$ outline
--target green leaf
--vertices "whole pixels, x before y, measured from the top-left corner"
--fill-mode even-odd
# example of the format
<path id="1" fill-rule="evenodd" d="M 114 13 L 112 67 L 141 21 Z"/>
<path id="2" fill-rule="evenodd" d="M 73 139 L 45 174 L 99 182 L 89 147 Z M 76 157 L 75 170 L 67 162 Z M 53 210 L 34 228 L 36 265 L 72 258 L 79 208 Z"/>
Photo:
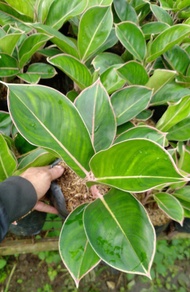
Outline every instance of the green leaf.
<path id="1" fill-rule="evenodd" d="M 113 18 L 110 6 L 106 7 L 98 6 L 90 8 L 82 15 L 82 16 L 80 20 L 78 38 L 78 48 L 80 53 L 80 57 L 83 61 L 89 59 L 89 58 L 106 40 L 110 34 L 112 29 L 113 22 Z"/>
<path id="2" fill-rule="evenodd" d="M 184 75 L 186 75 L 185 74 L 190 63 L 190 58 L 185 50 L 184 50 L 179 46 L 176 45 L 170 50 L 166 52 L 165 51 L 164 57 L 169 64 L 172 68 L 174 70 L 175 70 L 180 73 Z"/>
<path id="3" fill-rule="evenodd" d="M 187 179 L 180 174 L 171 157 L 161 146 L 149 140 L 135 138 L 137 139 L 128 140 L 114 145 L 107 150 L 104 150 L 94 155 L 90 162 L 90 166 L 95 177 L 93 183 L 101 183 L 115 187 L 122 190 L 136 192 L 142 192 L 162 185 L 181 182 Z"/>
<path id="4" fill-rule="evenodd" d="M 184 213 L 183 208 L 180 203 L 175 197 L 168 193 L 161 192 L 159 193 L 153 195 L 155 196 L 153 196 L 158 205 L 160 209 L 166 213 L 170 218 L 178 222 L 182 225 L 182 224 L 184 217 Z"/>
<path id="5" fill-rule="evenodd" d="M 53 28 L 49 26 L 40 24 L 33 24 L 32 27 L 34 27 L 38 32 L 43 33 L 50 36 L 51 38 L 51 42 L 55 44 L 62 52 L 67 53 L 77 58 L 79 57 L 79 55 L 77 49 L 77 44 L 75 39 L 68 37 L 64 35 L 60 32 Z"/>
<path id="6" fill-rule="evenodd" d="M 135 59 L 142 61 L 144 60 L 146 53 L 146 47 L 145 38 L 142 32 L 138 26 L 134 23 L 127 21 L 126 21 L 119 24 L 116 24 L 116 34 L 118 38 L 125 48 L 133 55 Z"/>
<path id="7" fill-rule="evenodd" d="M 153 42 L 151 43 L 150 44 L 149 51 L 147 59 L 147 62 L 150 62 L 154 60 L 159 56 L 166 52 L 167 50 L 171 49 L 174 45 L 179 44 L 183 41 L 184 38 L 190 34 L 190 25 L 181 24 L 177 24 L 171 27 L 170 27 L 157 36 Z"/>
<path id="8" fill-rule="evenodd" d="M 90 243 L 95 251 L 104 262 L 118 270 L 131 273 L 144 275 L 150 277 L 150 271 L 155 251 L 155 232 L 153 227 L 143 206 L 131 194 L 113 189 L 110 192 L 87 206 L 84 212 L 84 224 L 86 233 Z"/>
<path id="9" fill-rule="evenodd" d="M 31 35 L 27 38 L 24 41 L 21 45 L 20 49 L 19 50 L 19 64 L 20 68 L 23 68 L 26 63 L 27 63 L 37 50 L 47 42 L 50 38 L 50 37 L 44 34 L 37 33 L 32 35 Z"/>
<path id="10" fill-rule="evenodd" d="M 144 34 L 146 38 L 150 38 L 150 36 L 159 34 L 163 32 L 163 31 L 169 27 L 169 25 L 165 23 L 157 21 L 158 22 L 148 22 L 143 25 L 142 26 L 142 31 Z"/>
<path id="11" fill-rule="evenodd" d="M 0 134 L 0 182 L 3 181 L 10 176 L 11 176 L 16 168 L 17 164 L 15 157 L 14 158 L 7 144 L 5 139 L 1 133 Z"/>
<path id="12" fill-rule="evenodd" d="M 169 82 L 175 78 L 176 74 L 176 72 L 174 71 L 162 69 L 156 69 L 153 74 L 149 79 L 147 83 L 146 82 L 146 86 L 153 89 L 154 90 L 154 94 Z"/>
<path id="13" fill-rule="evenodd" d="M 104 52 L 99 54 L 93 59 L 92 64 L 94 66 L 95 70 L 99 70 L 100 75 L 110 67 L 117 64 L 121 64 L 125 62 L 123 60 L 119 55 L 112 53 L 108 52 Z"/>
<path id="14" fill-rule="evenodd" d="M 40 23 L 44 23 L 45 22 L 50 9 L 51 9 L 51 6 L 54 1 L 55 0 L 39 0 L 39 2 L 37 12 L 37 16 L 38 14 L 37 18 Z"/>
<path id="15" fill-rule="evenodd" d="M 68 75 L 80 88 L 81 89 L 83 89 L 91 85 L 92 83 L 92 76 L 90 72 L 86 66 L 81 62 L 77 59 L 69 55 L 63 54 L 59 54 L 61 55 L 57 55 L 48 59 L 48 62 L 54 65 L 60 69 Z"/>
<path id="16" fill-rule="evenodd" d="M 89 2 L 91 3 L 88 3 L 88 7 L 99 5 L 102 5 L 107 6 L 111 4 L 112 4 L 113 0 L 90 0 Z"/>
<path id="17" fill-rule="evenodd" d="M 116 116 L 118 125 L 120 125 L 130 120 L 139 114 L 143 110 L 147 107 L 149 103 L 151 98 L 152 92 L 151 90 L 145 87 L 141 86 L 129 86 L 116 92 L 111 96 L 111 102 L 113 106 Z"/>
<path id="18" fill-rule="evenodd" d="M 162 116 L 158 122 L 156 126 L 159 130 L 163 131 L 167 131 L 172 127 L 181 121 L 189 117 L 190 115 L 189 109 L 190 107 L 190 96 L 186 96 L 179 102 L 177 104 L 171 105 L 168 108 Z"/>
<path id="19" fill-rule="evenodd" d="M 80 15 L 84 10 L 87 4 L 87 1 L 85 0 L 78 0 L 66 1 L 54 0 L 52 4 L 46 19 L 46 24 L 58 30 L 62 27 L 63 23 L 75 16 Z"/>
<path id="20" fill-rule="evenodd" d="M 8 95 L 9 103 L 9 108 L 13 120 L 20 133 L 32 144 L 51 150 L 57 155 L 62 157 L 65 161 L 78 175 L 83 176 L 89 168 L 88 162 L 94 152 L 92 146 L 89 134 L 77 110 L 73 104 L 67 97 L 52 88 L 39 85 L 22 85 L 6 84 L 9 89 Z"/>
<path id="21" fill-rule="evenodd" d="M 128 81 L 129 84 L 144 85 L 148 82 L 149 78 L 147 73 L 144 67 L 139 63 L 135 61 L 130 61 L 126 63 L 119 68 L 118 67 L 117 71 L 121 76 L 121 77 L 127 81 Z"/>
<path id="22" fill-rule="evenodd" d="M 16 23 L 17 27 L 24 29 L 24 30 L 28 28 L 27 27 L 24 23 L 25 21 L 26 23 L 31 21 L 33 20 L 29 17 L 25 15 L 19 13 L 14 9 L 6 3 L 5 3 L 1 1 L 0 4 L 0 23 L 2 26 L 6 24 L 15 26 Z"/>
<path id="23" fill-rule="evenodd" d="M 59 251 L 63 262 L 65 266 L 66 266 L 75 282 L 77 287 L 78 287 L 80 280 L 91 270 L 99 263 L 100 259 L 94 251 L 89 243 L 84 230 L 83 222 L 83 215 L 86 205 L 86 204 L 78 207 L 67 217 L 61 230 L 59 241 Z"/>
<path id="24" fill-rule="evenodd" d="M 76 99 L 75 104 L 79 111 L 88 129 L 91 136 L 92 143 L 96 151 L 96 152 L 109 147 L 113 142 L 116 132 L 116 122 L 113 110 L 111 106 L 110 100 L 108 95 L 105 89 L 99 81 L 98 81 L 90 87 L 84 90 Z"/>
<path id="25" fill-rule="evenodd" d="M 20 33 L 11 33 L 13 34 L 8 34 L 0 38 L 0 52 L 3 52 L 9 55 L 12 55 L 16 45 L 22 34 Z"/>
<path id="26" fill-rule="evenodd" d="M 184 171 L 188 173 L 190 173 L 190 147 L 188 145 L 184 145 L 183 144 L 182 149 L 181 153 L 182 152 L 181 154 L 180 152 L 179 165 L 178 167 Z"/>
<path id="27" fill-rule="evenodd" d="M 166 143 L 166 135 L 152 127 L 148 126 L 143 126 L 143 125 L 141 126 L 137 126 L 130 129 L 118 136 L 114 143 L 117 143 L 126 140 L 134 138 L 145 138 L 153 141 L 159 144 L 164 147 Z"/>
<path id="28" fill-rule="evenodd" d="M 0 77 L 8 77 L 15 76 L 18 72 L 19 74 L 18 64 L 16 59 L 6 54 L 1 53 L 0 56 Z"/>
<path id="29" fill-rule="evenodd" d="M 118 16 L 121 21 L 130 21 L 136 23 L 138 22 L 138 18 L 136 13 L 135 10 L 130 3 L 126 2 L 126 0 L 114 0 L 114 7 L 116 12 Z"/>
<path id="30" fill-rule="evenodd" d="M 144 110 L 136 116 L 136 119 L 141 121 L 145 121 L 149 120 L 152 116 L 153 115 L 153 111 L 152 111 L 149 109 L 145 110 Z"/>
<path id="31" fill-rule="evenodd" d="M 162 104 L 166 104 L 169 102 L 173 103 L 178 101 L 186 96 L 190 95 L 190 90 L 189 88 L 185 88 L 178 84 L 177 84 L 173 81 L 174 82 L 170 82 L 162 87 L 153 95 L 151 102 L 151 104 L 156 105 Z M 157 81 L 158 83 L 158 78 Z"/>
<path id="32" fill-rule="evenodd" d="M 169 129 L 168 132 L 167 136 L 168 140 L 181 141 L 186 141 L 190 139 L 190 117 L 189 117 L 185 119 L 176 124 Z"/>
<path id="33" fill-rule="evenodd" d="M 108 68 L 108 69 L 104 71 L 100 77 L 100 79 L 105 88 L 109 94 L 110 94 L 119 89 L 123 87 L 126 82 L 123 78 L 120 77 L 117 71 L 117 68 L 121 66 L 119 65 L 114 65 Z"/>
<path id="34" fill-rule="evenodd" d="M 157 19 L 157 20 L 168 24 L 169 25 L 173 25 L 173 20 L 169 13 L 163 9 L 164 8 L 158 6 L 158 5 L 151 4 L 150 7 L 154 15 Z"/>
<path id="35" fill-rule="evenodd" d="M 173 195 L 177 198 L 177 199 L 185 201 L 189 203 L 190 203 L 190 186 L 186 186 L 180 189 L 176 190 L 175 191 Z"/>
<path id="36" fill-rule="evenodd" d="M 25 73 L 21 73 L 17 75 L 17 76 L 23 80 L 28 83 L 37 83 L 42 77 L 42 79 L 46 79 L 54 77 L 56 74 L 56 72 L 53 66 L 50 65 L 45 63 L 32 63 L 28 68 L 27 72 Z"/>
<path id="37" fill-rule="evenodd" d="M 38 1 L 34 0 L 26 0 L 28 1 L 22 0 L 17 1 L 13 0 L 6 0 L 7 3 L 13 8 L 21 14 L 23 14 L 30 17 L 32 19 L 34 19 L 36 6 L 36 2 Z"/>
<path id="38" fill-rule="evenodd" d="M 12 123 L 9 113 L 2 111 L 0 111 L 0 133 L 4 134 L 5 135 L 10 136 L 12 125 Z"/>

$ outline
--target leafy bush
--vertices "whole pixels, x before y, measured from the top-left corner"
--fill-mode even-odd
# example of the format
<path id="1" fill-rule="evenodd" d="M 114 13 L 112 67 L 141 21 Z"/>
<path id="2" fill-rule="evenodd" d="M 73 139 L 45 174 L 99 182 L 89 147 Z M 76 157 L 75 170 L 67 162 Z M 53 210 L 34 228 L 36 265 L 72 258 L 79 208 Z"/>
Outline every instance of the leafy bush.
<path id="1" fill-rule="evenodd" d="M 190 88 L 190 47 L 189 43 L 190 27 L 190 9 L 188 1 L 174 0 L 167 1 L 119 0 L 67 1 L 58 0 L 54 1 L 15 1 L 8 0 L 0 2 L 0 36 L 2 93 L 7 92 L 9 113 L 1 112 L 0 119 L 1 133 L 0 140 L 1 158 L 0 167 L 2 180 L 11 175 L 18 174 L 31 165 L 43 165 L 60 156 L 79 177 L 85 178 L 94 198 L 94 202 L 77 207 L 67 218 L 60 233 L 59 249 L 63 261 L 78 287 L 80 279 L 102 260 L 114 268 L 125 272 L 149 276 L 155 252 L 156 234 L 147 212 L 144 206 L 152 201 L 172 219 L 182 224 L 185 217 L 190 217 L 189 175 L 190 171 L 190 147 L 188 142 L 190 138 Z M 66 95 L 50 87 L 38 83 L 41 78 L 52 78 L 55 74 L 55 68 L 61 70 L 73 83 L 72 89 L 66 89 Z M 24 140 L 24 150 L 21 156 L 15 159 L 15 151 L 16 133 Z M 107 194 L 102 194 L 97 186 L 106 184 L 110 189 Z M 31 145 L 35 145 L 35 149 L 28 151 Z"/>

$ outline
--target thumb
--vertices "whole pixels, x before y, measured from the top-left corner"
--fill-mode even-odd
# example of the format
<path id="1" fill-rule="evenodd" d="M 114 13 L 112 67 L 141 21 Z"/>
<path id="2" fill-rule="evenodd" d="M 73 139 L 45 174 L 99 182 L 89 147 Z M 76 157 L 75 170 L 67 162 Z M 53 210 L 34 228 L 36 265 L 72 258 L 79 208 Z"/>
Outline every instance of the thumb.
<path id="1" fill-rule="evenodd" d="M 52 181 L 58 178 L 62 175 L 64 171 L 64 167 L 60 165 L 58 165 L 54 166 L 55 167 L 49 169 L 50 173 L 51 173 Z"/>

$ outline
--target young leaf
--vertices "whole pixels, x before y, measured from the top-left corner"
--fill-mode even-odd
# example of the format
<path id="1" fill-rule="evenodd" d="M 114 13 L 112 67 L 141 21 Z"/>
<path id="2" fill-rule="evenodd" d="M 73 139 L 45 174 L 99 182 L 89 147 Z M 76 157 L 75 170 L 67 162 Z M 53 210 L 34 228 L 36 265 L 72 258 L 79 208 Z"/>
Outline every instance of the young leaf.
<path id="1" fill-rule="evenodd" d="M 54 0 L 51 6 L 51 9 L 49 9 L 49 12 L 47 16 L 45 24 L 49 25 L 49 26 L 54 28 L 57 30 L 58 30 L 62 27 L 63 23 L 73 17 L 81 14 L 84 10 L 87 4 L 87 1 L 85 0 L 74 0 L 70 1 Z"/>
<path id="2" fill-rule="evenodd" d="M 85 12 L 81 18 L 79 26 L 78 41 L 78 46 L 81 60 L 85 61 L 86 60 L 105 42 L 111 31 L 113 23 L 113 18 L 110 6 L 106 7 L 100 6 L 96 6 L 91 8 L 90 8 Z"/>
<path id="3" fill-rule="evenodd" d="M 81 89 L 83 89 L 91 85 L 93 80 L 92 81 L 92 76 L 90 72 L 86 66 L 81 62 L 77 59 L 69 55 L 63 54 L 59 54 L 61 55 L 57 55 L 48 59 L 48 62 L 54 65 L 60 69 L 68 75 L 80 88 Z"/>
<path id="4" fill-rule="evenodd" d="M 158 90 L 160 90 L 166 84 L 174 79 L 176 75 L 176 71 L 161 69 L 156 69 L 153 74 L 149 79 L 147 83 L 146 82 L 146 86 L 153 89 L 155 95 Z"/>
<path id="5" fill-rule="evenodd" d="M 78 207 L 67 217 L 61 230 L 59 241 L 59 251 L 63 262 L 65 266 L 66 266 L 75 282 L 77 288 L 80 280 L 91 270 L 100 262 L 100 258 L 98 256 L 93 250 L 89 243 L 84 230 L 83 222 L 83 214 L 87 204 Z"/>
<path id="6" fill-rule="evenodd" d="M 116 122 L 113 110 L 111 106 L 110 100 L 108 95 L 105 89 L 99 81 L 98 81 L 90 87 L 84 90 L 76 99 L 75 104 L 79 111 L 90 133 L 92 142 L 96 151 L 100 151 L 100 150 L 108 148 L 112 143 L 116 133 Z"/>
<path id="7" fill-rule="evenodd" d="M 152 92 L 151 90 L 145 87 L 141 86 L 129 86 L 116 92 L 111 96 L 111 103 L 112 103 L 117 120 L 117 124 L 120 125 L 132 119 L 148 106 L 149 103 L 151 98 Z"/>
<path id="8" fill-rule="evenodd" d="M 89 168 L 89 159 L 94 153 L 89 134 L 77 110 L 71 101 L 65 96 L 52 88 L 39 85 L 22 85 L 6 84 L 9 90 L 8 92 L 9 108 L 13 121 L 20 132 L 30 143 L 47 149 L 51 149 L 56 155 L 61 156 L 70 167 L 79 175 L 83 177 Z"/>
<path id="9" fill-rule="evenodd" d="M 140 85 L 144 85 L 148 82 L 149 78 L 147 73 L 144 67 L 139 63 L 135 61 L 129 61 L 117 69 L 117 71 L 123 79 L 124 78 L 129 84 Z"/>
<path id="10" fill-rule="evenodd" d="M 179 122 L 190 116 L 189 107 L 190 109 L 190 96 L 186 96 L 188 97 L 184 97 L 179 103 L 172 105 L 170 105 L 158 122 L 157 124 L 157 128 L 162 131 L 168 131 L 168 130 Z"/>
<path id="11" fill-rule="evenodd" d="M 136 192 L 141 192 L 166 184 L 177 183 L 189 180 L 180 174 L 171 157 L 161 146 L 149 140 L 137 138 L 115 144 L 109 148 L 98 153 L 93 156 L 90 162 L 90 166 L 95 177 L 94 181 L 91 183 L 101 183 L 115 187 L 122 190 Z"/>
<path id="12" fill-rule="evenodd" d="M 19 73 L 18 64 L 16 59 L 6 54 L 2 53 L 1 52 L 0 59 L 0 77 L 9 77 L 14 76 Z"/>
<path id="13" fill-rule="evenodd" d="M 183 208 L 180 203 L 175 197 L 168 193 L 161 192 L 161 193 L 154 194 L 154 198 L 158 205 L 160 209 L 166 213 L 170 218 L 178 222 L 182 225 L 182 224 L 184 217 L 184 212 Z"/>
<path id="14" fill-rule="evenodd" d="M 121 23 L 116 25 L 116 34 L 118 38 L 125 48 L 133 55 L 135 59 L 142 61 L 144 60 L 146 53 L 146 47 L 145 38 L 142 32 L 138 26 L 134 23 L 127 21 Z"/>
<path id="15" fill-rule="evenodd" d="M 0 134 L 0 182 L 3 181 L 10 176 L 11 176 L 16 168 L 17 164 L 16 160 L 13 156 L 7 144 L 5 139 L 1 133 Z"/>
<path id="16" fill-rule="evenodd" d="M 144 275 L 150 277 L 150 269 L 153 259 L 155 251 L 155 232 L 153 227 L 143 206 L 131 194 L 113 189 L 107 194 L 88 205 L 84 211 L 84 225 L 87 236 L 91 245 L 100 258 L 108 264 L 118 270 L 131 273 Z"/>
<path id="17" fill-rule="evenodd" d="M 175 45 L 181 43 L 186 36 L 190 34 L 190 26 L 185 24 L 177 24 L 165 30 L 155 38 L 155 39 L 150 45 L 148 56 L 147 58 L 147 62 L 150 62 L 154 60 L 159 56 L 166 52 L 166 51 L 170 49 Z"/>

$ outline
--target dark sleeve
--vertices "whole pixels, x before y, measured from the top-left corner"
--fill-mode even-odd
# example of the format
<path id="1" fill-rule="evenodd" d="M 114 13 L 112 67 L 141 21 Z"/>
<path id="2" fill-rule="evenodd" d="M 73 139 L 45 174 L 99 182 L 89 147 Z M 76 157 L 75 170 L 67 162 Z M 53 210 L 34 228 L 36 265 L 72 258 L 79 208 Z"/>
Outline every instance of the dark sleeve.
<path id="1" fill-rule="evenodd" d="M 37 195 L 35 190 L 32 184 L 27 180 L 19 176 L 13 176 L 3 181 L 5 182 L 0 183 L 0 242 L 4 238 L 8 230 L 10 224 L 21 217 L 29 212 L 35 205 L 37 201 Z"/>

